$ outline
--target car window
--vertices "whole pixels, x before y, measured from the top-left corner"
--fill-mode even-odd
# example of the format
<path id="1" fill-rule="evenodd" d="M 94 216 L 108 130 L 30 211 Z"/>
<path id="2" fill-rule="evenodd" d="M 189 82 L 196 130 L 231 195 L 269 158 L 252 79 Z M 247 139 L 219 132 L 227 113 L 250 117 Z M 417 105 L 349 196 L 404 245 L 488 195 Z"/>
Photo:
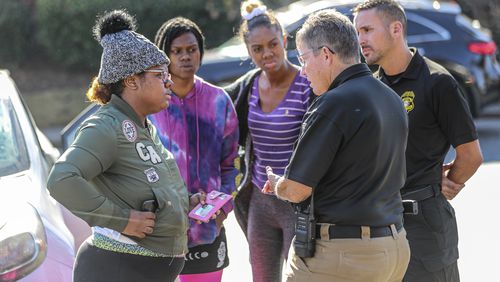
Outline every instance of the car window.
<path id="1" fill-rule="evenodd" d="M 97 111 L 100 107 L 96 104 L 91 104 L 85 109 L 66 126 L 62 131 L 62 147 L 63 151 L 67 149 L 73 141 L 75 138 L 76 133 L 78 129 L 84 120 Z"/>
<path id="2" fill-rule="evenodd" d="M 279 12 L 275 14 L 278 20 L 282 25 L 287 35 L 287 50 L 296 50 L 295 40 L 295 36 L 297 31 L 303 24 L 307 18 L 307 16 L 303 16 L 302 13 L 292 13 L 290 11 L 286 12 Z M 236 35 L 232 37 L 217 47 L 220 52 L 226 55 L 237 54 L 242 53 L 233 51 L 235 49 L 244 50 L 243 56 L 246 57 L 247 56 L 246 49 L 244 49 L 244 45 L 241 41 L 240 37 Z M 323 8 L 334 8 L 341 13 L 349 17 L 352 21 L 353 17 L 351 12 L 352 6 L 346 5 L 348 6 L 325 7 Z M 301 17 L 297 17 L 297 15 L 302 15 Z"/>
<path id="3" fill-rule="evenodd" d="M 435 33 L 433 30 L 426 26 L 413 21 L 409 21 L 408 30 L 408 35 L 411 36 L 420 35 L 431 34 Z"/>
<path id="4" fill-rule="evenodd" d="M 434 21 L 423 16 L 415 14 L 416 13 L 407 12 L 408 29 L 407 34 L 407 40 L 409 45 L 426 42 L 438 41 L 449 40 L 451 36 L 448 30 L 443 27 Z"/>
<path id="5" fill-rule="evenodd" d="M 462 31 L 463 30 L 472 36 L 476 37 L 479 40 L 488 41 L 492 40 L 490 38 L 490 34 L 488 30 L 483 28 L 480 23 L 478 19 L 472 19 L 463 14 L 460 14 L 455 17 L 455 21 L 458 26 L 462 27 Z"/>
<path id="6" fill-rule="evenodd" d="M 23 171 L 29 168 L 29 161 L 27 149 L 21 129 L 15 112 L 9 99 L 0 99 L 0 177 Z"/>

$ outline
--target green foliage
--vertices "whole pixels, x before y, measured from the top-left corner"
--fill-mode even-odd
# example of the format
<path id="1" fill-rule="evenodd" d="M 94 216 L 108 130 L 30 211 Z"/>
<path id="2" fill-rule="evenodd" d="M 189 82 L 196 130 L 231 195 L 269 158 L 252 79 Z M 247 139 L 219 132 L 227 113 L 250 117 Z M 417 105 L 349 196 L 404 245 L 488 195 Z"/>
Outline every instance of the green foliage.
<path id="1" fill-rule="evenodd" d="M 21 63 L 26 60 L 28 54 L 32 48 L 32 40 L 34 36 L 31 12 L 32 6 L 30 1 L 8 0 L 0 0 L 0 40 L 1 44 L 0 53 L 0 67 L 1 67 L 8 63 L 13 64 Z"/>
<path id="2" fill-rule="evenodd" d="M 183 16 L 193 20 L 199 25 L 205 35 L 207 48 L 215 47 L 231 37 L 235 32 L 240 21 L 240 0 L 89 0 L 0 0 L 0 39 L 2 43 L 0 50 L 0 66 L 11 68 L 24 63 L 40 62 L 47 67 L 61 66 L 65 69 L 88 71 L 95 72 L 99 67 L 100 55 L 102 51 L 101 46 L 92 36 L 91 30 L 95 22 L 96 16 L 115 9 L 125 9 L 137 17 L 138 27 L 138 32 L 153 40 L 157 30 L 165 20 L 178 16 Z M 273 9 L 292 1 L 286 0 L 270 0 L 263 2 Z"/>
<path id="3" fill-rule="evenodd" d="M 157 30 L 164 21 L 176 16 L 182 16 L 192 19 L 201 27 L 205 34 L 207 47 L 215 46 L 230 36 L 238 18 L 229 18 L 223 13 L 223 9 L 239 5 L 233 0 L 214 0 L 210 1 L 188 0 L 179 1 L 175 0 L 92 0 L 81 1 L 67 0 L 37 0 L 38 34 L 37 38 L 51 60 L 61 65 L 83 69 L 97 70 L 102 49 L 92 36 L 91 31 L 97 15 L 115 9 L 127 9 L 131 14 L 136 16 L 138 24 L 138 31 L 153 41 Z"/>

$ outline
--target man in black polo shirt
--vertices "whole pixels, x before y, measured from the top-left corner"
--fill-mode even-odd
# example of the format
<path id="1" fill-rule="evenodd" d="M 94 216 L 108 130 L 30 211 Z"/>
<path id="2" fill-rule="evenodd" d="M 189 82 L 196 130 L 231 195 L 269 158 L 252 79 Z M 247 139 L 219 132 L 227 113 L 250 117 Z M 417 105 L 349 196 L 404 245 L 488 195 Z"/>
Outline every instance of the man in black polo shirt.
<path id="1" fill-rule="evenodd" d="M 319 95 L 305 114 L 303 125 L 297 144 L 284 176 L 279 178 L 268 169 L 268 181 L 263 189 L 265 193 L 275 192 L 279 198 L 300 204 L 295 205 L 297 210 L 307 210 L 313 192 L 313 214 L 317 222 L 313 245 L 317 250 L 311 258 L 301 254 L 301 220 L 296 223 L 296 236 L 287 261 L 286 281 L 400 281 L 406 270 L 409 259 L 409 247 L 405 231 L 402 227 L 402 203 L 399 191 L 405 180 L 405 150 L 408 130 L 406 112 L 398 96 L 388 87 L 373 77 L 366 64 L 361 64 L 356 30 L 348 18 L 333 10 L 324 10 L 311 15 L 297 33 L 297 43 L 302 72 L 311 83 L 314 93 Z"/>
<path id="2" fill-rule="evenodd" d="M 407 180 L 401 192 L 403 200 L 415 201 L 405 208 L 404 223 L 411 249 L 411 259 L 404 281 L 459 281 L 457 262 L 458 256 L 458 234 L 454 210 L 447 200 L 453 199 L 464 186 L 465 182 L 473 175 L 482 162 L 482 157 L 474 124 L 467 105 L 453 77 L 440 65 L 419 55 L 416 49 L 408 48 L 406 41 L 406 17 L 403 9 L 397 2 L 390 0 L 369 0 L 357 6 L 354 10 L 356 27 L 363 55 L 368 64 L 376 64 L 381 67 L 375 75 L 400 95 L 408 114 L 409 122 L 409 133 L 406 154 Z M 451 143 L 455 149 L 456 157 L 453 163 L 443 166 L 443 161 Z"/>

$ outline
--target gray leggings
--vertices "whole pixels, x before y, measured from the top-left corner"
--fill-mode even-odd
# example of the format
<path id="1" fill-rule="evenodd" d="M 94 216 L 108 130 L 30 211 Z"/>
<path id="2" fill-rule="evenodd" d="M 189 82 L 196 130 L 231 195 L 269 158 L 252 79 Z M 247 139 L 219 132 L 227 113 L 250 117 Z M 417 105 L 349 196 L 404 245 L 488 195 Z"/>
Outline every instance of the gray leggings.
<path id="1" fill-rule="evenodd" d="M 249 208 L 248 228 L 248 232 L 247 236 L 250 249 L 250 257 L 252 268 L 253 282 L 266 282 L 281 281 L 281 277 L 283 261 L 287 258 L 289 248 L 294 235 L 294 229 L 295 219 L 293 209 L 290 204 L 280 200 L 273 195 L 268 195 L 261 193 L 257 187 L 253 186 L 252 195 Z"/>

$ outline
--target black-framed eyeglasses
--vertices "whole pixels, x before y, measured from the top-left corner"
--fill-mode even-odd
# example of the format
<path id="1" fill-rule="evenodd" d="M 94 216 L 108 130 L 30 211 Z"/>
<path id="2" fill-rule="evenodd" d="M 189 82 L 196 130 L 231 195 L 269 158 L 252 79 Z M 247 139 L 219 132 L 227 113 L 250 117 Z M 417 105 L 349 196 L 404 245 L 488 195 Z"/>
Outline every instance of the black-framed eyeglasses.
<path id="1" fill-rule="evenodd" d="M 150 70 L 144 70 L 144 72 L 153 73 L 161 73 L 161 80 L 165 83 L 171 81 L 171 74 L 164 70 L 158 69 L 152 69 Z"/>
<path id="2" fill-rule="evenodd" d="M 323 45 L 315 49 L 312 49 L 302 54 L 299 53 L 297 49 L 297 58 L 299 62 L 299 64 L 303 67 L 305 65 L 305 61 L 303 57 L 305 55 L 314 51 L 316 51 L 322 49 L 324 47 L 328 49 L 332 54 L 335 54 L 335 52 L 329 47 L 325 45 Z"/>

